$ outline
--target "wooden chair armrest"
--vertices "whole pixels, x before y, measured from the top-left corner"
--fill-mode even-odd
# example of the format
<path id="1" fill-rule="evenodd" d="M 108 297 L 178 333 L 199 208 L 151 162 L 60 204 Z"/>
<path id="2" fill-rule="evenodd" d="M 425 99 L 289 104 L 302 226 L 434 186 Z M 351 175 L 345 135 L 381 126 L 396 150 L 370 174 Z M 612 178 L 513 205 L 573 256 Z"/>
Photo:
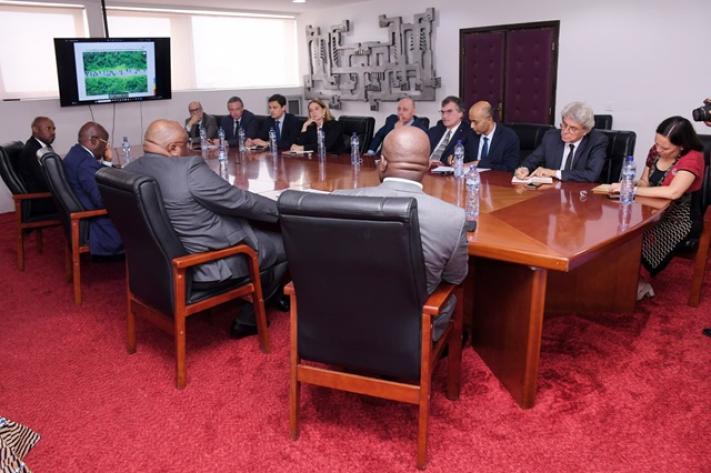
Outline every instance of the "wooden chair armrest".
<path id="1" fill-rule="evenodd" d="M 438 316 L 442 307 L 450 296 L 459 286 L 444 282 L 442 282 L 428 298 L 423 307 L 423 312 L 434 316 Z"/>
<path id="2" fill-rule="evenodd" d="M 51 198 L 52 194 L 48 192 L 43 192 L 39 193 L 33 193 L 17 194 L 12 196 L 13 200 L 17 201 L 37 199 Z"/>
<path id="3" fill-rule="evenodd" d="M 172 262 L 173 267 L 179 270 L 184 269 L 205 263 L 221 259 L 239 254 L 246 254 L 248 257 L 257 260 L 257 253 L 252 248 L 245 244 L 239 244 L 227 248 L 181 256 L 173 259 Z"/>
<path id="4" fill-rule="evenodd" d="M 708 205 L 704 214 L 704 216 L 703 220 L 705 225 L 711 225 L 711 205 Z"/>
<path id="5" fill-rule="evenodd" d="M 294 284 L 293 286 L 293 281 L 290 281 L 289 283 L 285 285 L 283 290 L 285 295 L 290 295 L 295 293 Z"/>
<path id="6" fill-rule="evenodd" d="M 72 212 L 70 215 L 71 221 L 95 217 L 108 215 L 108 211 L 105 209 L 95 209 L 97 210 L 92 210 L 76 212 Z"/>

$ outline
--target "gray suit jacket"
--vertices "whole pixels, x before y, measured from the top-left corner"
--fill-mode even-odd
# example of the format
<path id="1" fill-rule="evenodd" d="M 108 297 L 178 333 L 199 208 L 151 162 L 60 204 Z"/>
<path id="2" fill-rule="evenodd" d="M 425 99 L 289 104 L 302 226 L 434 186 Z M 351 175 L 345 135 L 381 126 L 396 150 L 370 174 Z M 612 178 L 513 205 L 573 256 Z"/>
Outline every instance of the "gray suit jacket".
<path id="1" fill-rule="evenodd" d="M 206 113 L 204 113 L 200 124 L 193 125 L 188 131 L 187 127 L 190 117 L 185 120 L 185 126 L 190 138 L 194 141 L 199 140 L 200 138 L 199 128 L 201 123 L 201 125 L 206 129 L 207 139 L 213 139 L 217 138 L 218 134 L 218 126 L 217 121 L 215 117 Z"/>
<path id="2" fill-rule="evenodd" d="M 278 210 L 274 201 L 250 192 L 241 190 L 231 185 L 211 170 L 200 156 L 169 157 L 149 153 L 125 166 L 127 170 L 152 177 L 158 182 L 166 209 L 174 229 L 188 252 L 194 253 L 223 248 L 244 242 L 259 252 L 258 241 L 248 221 L 253 220 L 274 223 L 278 221 Z M 230 278 L 239 278 L 248 274 L 247 266 L 242 257 L 234 257 L 202 265 L 193 272 L 193 279 L 197 281 L 220 281 Z"/>
<path id="3" fill-rule="evenodd" d="M 396 181 L 385 181 L 380 186 L 357 189 L 340 190 L 333 192 L 339 194 L 371 196 L 414 197 L 418 203 L 418 215 L 426 274 L 428 295 L 432 293 L 442 281 L 458 284 L 464 280 L 468 271 L 467 233 L 464 227 L 465 219 L 463 209 L 426 194 L 414 184 Z M 450 317 L 457 300 L 453 297 L 446 303 L 442 316 L 438 317 L 434 327 L 433 338 L 438 339 Z"/>

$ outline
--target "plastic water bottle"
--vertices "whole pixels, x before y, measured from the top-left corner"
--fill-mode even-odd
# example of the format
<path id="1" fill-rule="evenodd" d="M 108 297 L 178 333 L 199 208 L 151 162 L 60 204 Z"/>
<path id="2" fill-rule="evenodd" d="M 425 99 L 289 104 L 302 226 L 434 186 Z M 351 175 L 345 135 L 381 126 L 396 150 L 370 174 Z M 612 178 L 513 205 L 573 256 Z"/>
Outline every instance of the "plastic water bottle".
<path id="1" fill-rule="evenodd" d="M 465 214 L 465 226 L 467 231 L 471 232 L 476 229 L 479 213 L 480 176 L 476 166 L 472 164 L 465 176 L 466 191 Z"/>
<path id="2" fill-rule="evenodd" d="M 278 151 L 277 138 L 276 132 L 274 128 L 270 128 L 269 133 L 269 143 L 270 149 L 272 153 L 276 153 Z"/>
<path id="3" fill-rule="evenodd" d="M 325 135 L 322 128 L 318 128 L 320 129 L 317 129 L 317 142 L 318 154 L 320 159 L 325 159 L 326 155 L 325 139 Z"/>
<path id="4" fill-rule="evenodd" d="M 622 168 L 620 186 L 620 202 L 624 204 L 630 204 L 634 199 L 635 192 L 634 185 L 635 187 L 636 168 L 633 156 L 628 156 L 625 160 Z"/>
<path id="5" fill-rule="evenodd" d="M 240 127 L 238 131 L 238 137 L 239 149 L 240 153 L 242 153 L 246 151 L 246 135 L 244 130 Z"/>
<path id="6" fill-rule="evenodd" d="M 461 141 L 462 140 L 458 140 L 454 148 L 454 174 L 455 178 L 462 178 L 464 175 L 464 147 Z"/>
<path id="7" fill-rule="evenodd" d="M 126 136 L 124 136 L 122 142 L 122 164 L 124 165 L 130 162 L 131 156 L 131 146 Z"/>
<path id="8" fill-rule="evenodd" d="M 226 149 L 225 132 L 222 126 L 220 126 L 218 130 L 219 148 L 219 150 L 223 151 Z"/>
<path id="9" fill-rule="evenodd" d="M 219 149 L 218 156 L 218 160 L 222 162 L 223 161 L 227 161 L 228 157 L 227 155 L 227 151 L 223 148 L 221 149 Z"/>
<path id="10" fill-rule="evenodd" d="M 354 166 L 359 166 L 362 162 L 360 154 L 360 146 L 358 134 L 354 131 L 350 139 L 351 153 L 351 164 Z"/>
<path id="11" fill-rule="evenodd" d="M 199 130 L 201 147 L 202 150 L 206 150 L 208 146 L 207 145 L 207 133 L 205 128 L 201 125 L 200 126 Z"/>
<path id="12" fill-rule="evenodd" d="M 229 182 L 229 177 L 228 164 L 226 160 L 224 160 L 220 159 L 219 165 L 219 169 L 220 177 Z"/>

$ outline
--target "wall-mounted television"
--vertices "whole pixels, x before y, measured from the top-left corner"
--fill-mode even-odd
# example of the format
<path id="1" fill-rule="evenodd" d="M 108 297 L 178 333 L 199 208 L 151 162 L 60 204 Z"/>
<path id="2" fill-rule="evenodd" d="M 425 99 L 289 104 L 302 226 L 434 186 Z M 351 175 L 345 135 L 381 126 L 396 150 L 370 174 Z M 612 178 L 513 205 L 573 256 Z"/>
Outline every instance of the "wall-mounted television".
<path id="1" fill-rule="evenodd" d="M 57 67 L 61 106 L 167 99 L 171 98 L 170 38 L 55 38 L 54 42 Z"/>

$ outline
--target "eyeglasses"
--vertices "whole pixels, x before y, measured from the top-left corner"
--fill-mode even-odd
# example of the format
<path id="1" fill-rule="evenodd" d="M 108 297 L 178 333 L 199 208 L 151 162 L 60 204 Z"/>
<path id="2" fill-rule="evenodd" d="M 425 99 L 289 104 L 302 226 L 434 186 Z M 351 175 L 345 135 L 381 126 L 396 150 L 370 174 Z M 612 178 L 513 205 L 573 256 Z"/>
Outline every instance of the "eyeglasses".
<path id="1" fill-rule="evenodd" d="M 560 123 L 560 128 L 565 131 L 568 131 L 572 133 L 576 133 L 582 130 L 582 128 L 580 127 L 570 125 L 563 121 L 564 122 Z"/>
<path id="2" fill-rule="evenodd" d="M 189 112 L 191 113 L 200 111 L 202 109 L 200 108 L 195 108 L 193 109 L 189 108 Z"/>

